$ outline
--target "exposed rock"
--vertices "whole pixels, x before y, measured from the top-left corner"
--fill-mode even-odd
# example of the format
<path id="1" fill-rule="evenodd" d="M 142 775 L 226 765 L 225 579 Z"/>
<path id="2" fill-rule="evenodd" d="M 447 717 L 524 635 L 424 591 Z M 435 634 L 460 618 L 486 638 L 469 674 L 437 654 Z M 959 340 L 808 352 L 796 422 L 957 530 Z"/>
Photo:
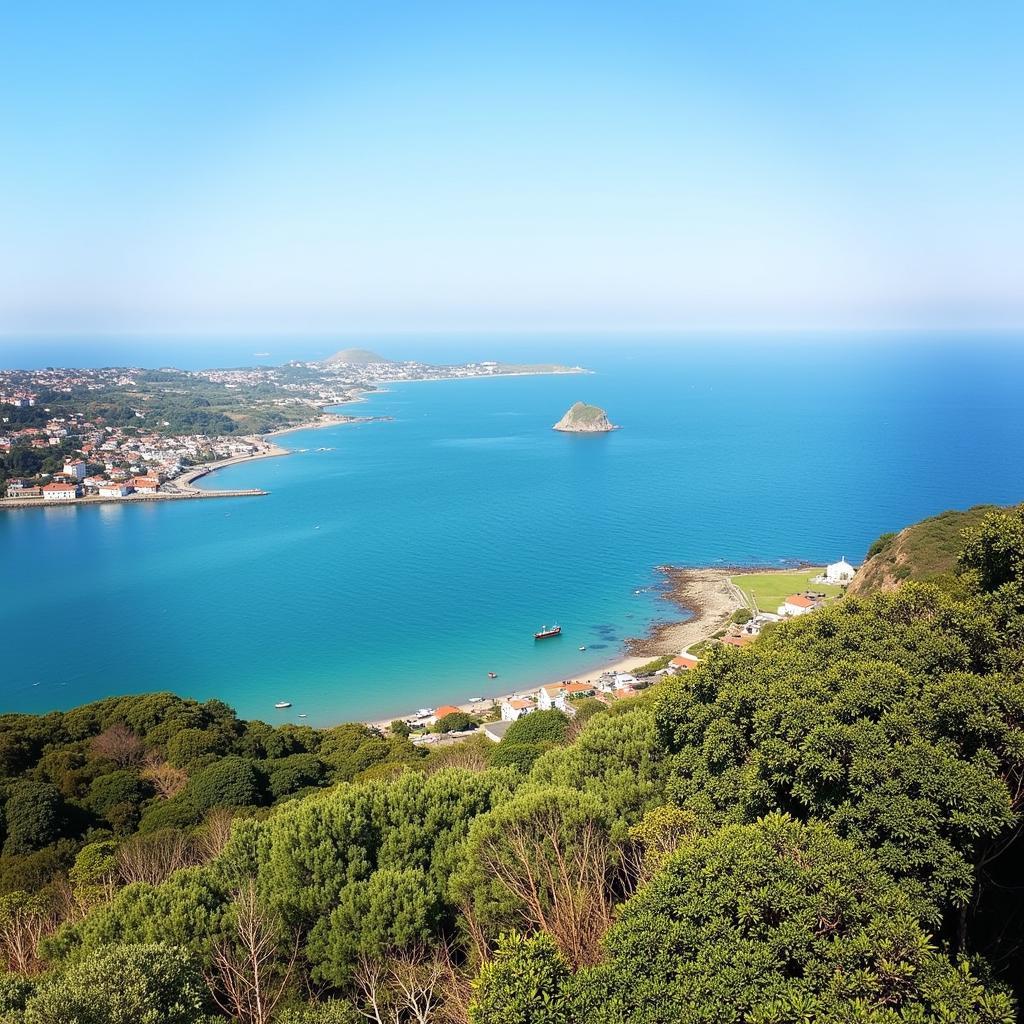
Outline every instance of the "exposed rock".
<path id="1" fill-rule="evenodd" d="M 619 428 L 610 422 L 604 410 L 596 406 L 577 401 L 554 426 L 554 430 L 565 432 L 574 432 L 591 433 L 608 432 Z"/>

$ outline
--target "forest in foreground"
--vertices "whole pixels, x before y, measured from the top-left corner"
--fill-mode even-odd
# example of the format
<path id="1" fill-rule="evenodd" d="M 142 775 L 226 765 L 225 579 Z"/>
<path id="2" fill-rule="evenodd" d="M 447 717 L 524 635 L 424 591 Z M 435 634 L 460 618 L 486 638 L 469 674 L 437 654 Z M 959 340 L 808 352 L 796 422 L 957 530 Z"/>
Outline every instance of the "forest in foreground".
<path id="1" fill-rule="evenodd" d="M 712 648 L 696 668 L 609 708 L 589 701 L 571 721 L 556 711 L 535 713 L 514 726 L 498 746 L 480 737 L 426 754 L 402 736 L 350 725 L 324 730 L 241 721 L 221 702 L 196 703 L 165 694 L 115 698 L 63 713 L 0 716 L 0 957 L 0 1023 L 9 1024 L 454 1024 L 1011 1024 L 1024 975 L 1021 815 L 1024 792 L 1024 511 L 993 509 L 963 533 L 954 567 L 923 582 L 908 577 L 892 591 L 848 595 L 826 609 L 767 629 L 746 649 Z"/>

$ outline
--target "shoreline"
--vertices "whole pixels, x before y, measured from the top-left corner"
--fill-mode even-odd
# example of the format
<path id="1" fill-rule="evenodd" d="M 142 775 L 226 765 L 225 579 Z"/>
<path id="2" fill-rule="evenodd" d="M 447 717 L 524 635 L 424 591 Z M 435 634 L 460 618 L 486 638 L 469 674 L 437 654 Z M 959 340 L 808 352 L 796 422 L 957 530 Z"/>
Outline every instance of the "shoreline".
<path id="1" fill-rule="evenodd" d="M 492 696 L 485 694 L 480 702 L 452 701 L 449 706 L 474 714 L 490 711 L 493 707 L 514 696 L 536 697 L 542 687 L 567 682 L 591 682 L 608 672 L 630 671 L 664 655 L 675 655 L 712 635 L 726 624 L 734 611 L 747 605 L 742 593 L 731 580 L 732 575 L 778 572 L 778 568 L 762 566 L 746 567 L 740 566 L 687 568 L 663 565 L 656 568 L 664 579 L 662 598 L 679 610 L 690 614 L 688 618 L 652 624 L 645 637 L 627 638 L 625 652 L 613 660 L 564 679 L 554 679 Z M 412 712 L 364 721 L 365 725 L 386 731 L 393 720 L 413 718 Z"/>

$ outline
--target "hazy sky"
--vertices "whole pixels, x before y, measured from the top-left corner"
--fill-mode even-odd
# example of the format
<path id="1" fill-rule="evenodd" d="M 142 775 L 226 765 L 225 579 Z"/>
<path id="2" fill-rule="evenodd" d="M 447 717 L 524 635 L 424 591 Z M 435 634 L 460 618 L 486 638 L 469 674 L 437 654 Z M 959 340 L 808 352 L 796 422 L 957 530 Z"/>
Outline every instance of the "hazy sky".
<path id="1" fill-rule="evenodd" d="M 0 331 L 359 329 L 1024 324 L 1024 3 L 1015 2 L 675 2 L 354 2 L 179 0 L 173 3 L 29 2 L 0 4 Z"/>

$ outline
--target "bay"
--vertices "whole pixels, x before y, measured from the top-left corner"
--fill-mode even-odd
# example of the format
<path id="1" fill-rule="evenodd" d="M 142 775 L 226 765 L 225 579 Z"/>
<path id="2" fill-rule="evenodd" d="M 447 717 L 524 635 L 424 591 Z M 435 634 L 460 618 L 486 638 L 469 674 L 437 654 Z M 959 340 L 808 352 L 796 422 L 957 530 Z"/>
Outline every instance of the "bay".
<path id="1" fill-rule="evenodd" d="M 198 699 L 221 698 L 244 716 L 322 724 L 394 714 L 590 671 L 619 654 L 623 640 L 673 612 L 659 594 L 657 565 L 774 564 L 792 559 L 859 561 L 875 536 L 946 508 L 1024 498 L 1024 354 L 1017 338 L 984 336 L 758 337 L 719 334 L 672 345 L 664 339 L 420 339 L 419 358 L 546 358 L 586 364 L 594 374 L 398 384 L 344 410 L 394 420 L 300 432 L 279 438 L 294 454 L 222 470 L 207 480 L 210 487 L 266 487 L 265 498 L 9 511 L 0 514 L 1 711 L 45 711 L 114 694 L 166 689 Z M 624 429 L 601 436 L 567 436 L 549 428 L 577 398 L 600 405 Z M 564 637 L 535 644 L 533 631 L 557 620 Z M 277 699 L 293 702 L 286 713 L 272 709 Z"/>

